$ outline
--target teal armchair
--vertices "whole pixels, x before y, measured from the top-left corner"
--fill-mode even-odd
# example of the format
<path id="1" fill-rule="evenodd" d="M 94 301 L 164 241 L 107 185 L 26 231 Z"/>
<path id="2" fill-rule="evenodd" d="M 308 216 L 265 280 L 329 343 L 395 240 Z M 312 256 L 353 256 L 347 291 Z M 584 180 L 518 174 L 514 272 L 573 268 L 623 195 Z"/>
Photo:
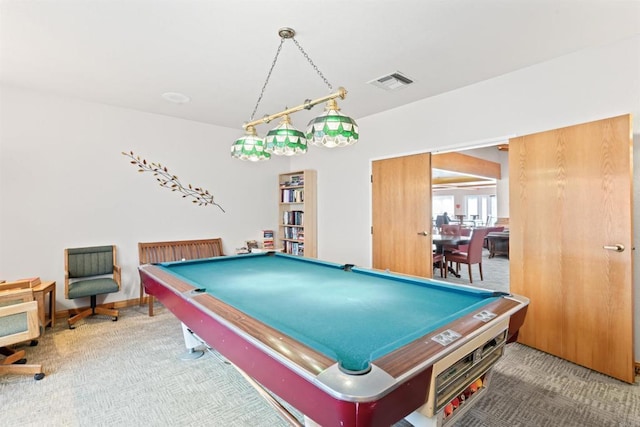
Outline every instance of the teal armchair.
<path id="1" fill-rule="evenodd" d="M 116 248 L 113 244 L 109 246 L 102 246 L 65 249 L 65 295 L 66 299 L 90 298 L 90 307 L 68 318 L 69 329 L 74 329 L 74 324 L 79 320 L 97 314 L 111 316 L 113 321 L 117 321 L 119 311 L 97 305 L 97 295 L 119 292 L 121 284 L 121 269 L 116 262 Z"/>

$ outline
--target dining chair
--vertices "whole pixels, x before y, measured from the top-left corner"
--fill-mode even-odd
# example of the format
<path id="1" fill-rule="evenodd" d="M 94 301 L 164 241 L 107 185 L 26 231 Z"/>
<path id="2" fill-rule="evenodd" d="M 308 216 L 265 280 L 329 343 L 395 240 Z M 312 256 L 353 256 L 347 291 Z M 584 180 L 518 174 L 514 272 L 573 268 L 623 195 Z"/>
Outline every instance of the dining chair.
<path id="1" fill-rule="evenodd" d="M 467 264 L 470 283 L 473 283 L 472 272 L 471 266 L 477 263 L 479 267 L 480 279 L 483 280 L 482 261 L 483 242 L 488 230 L 481 228 L 473 229 L 469 243 L 469 247 L 467 252 L 456 251 L 450 252 L 445 252 L 445 262 L 449 268 L 449 263 L 451 263 L 451 267 L 456 262 L 456 272 L 459 272 L 459 268 L 460 264 Z M 447 269 L 445 269 L 445 278 L 446 274 Z"/>
<path id="2" fill-rule="evenodd" d="M 438 267 L 440 271 L 440 277 L 445 277 L 444 274 L 444 268 L 445 262 L 444 255 L 441 253 L 434 252 L 433 255 L 433 263 L 434 267 Z"/>
<path id="3" fill-rule="evenodd" d="M 441 234 L 452 235 L 460 235 L 460 232 L 461 228 L 460 224 L 445 224 L 441 225 Z"/>

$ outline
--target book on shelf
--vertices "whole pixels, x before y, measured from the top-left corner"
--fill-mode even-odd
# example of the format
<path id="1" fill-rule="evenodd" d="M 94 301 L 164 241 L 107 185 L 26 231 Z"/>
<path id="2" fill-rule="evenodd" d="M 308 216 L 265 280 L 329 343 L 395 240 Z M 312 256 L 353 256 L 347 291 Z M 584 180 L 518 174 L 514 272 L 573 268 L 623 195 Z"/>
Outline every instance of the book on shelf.
<path id="1" fill-rule="evenodd" d="M 267 249 L 270 250 L 275 248 L 274 237 L 274 231 L 272 230 L 263 230 L 263 234 L 262 245 L 263 249 Z"/>
<path id="2" fill-rule="evenodd" d="M 268 249 L 268 250 L 276 248 L 275 247 L 274 241 L 264 241 L 263 244 L 263 249 Z"/>
<path id="3" fill-rule="evenodd" d="M 288 180 L 281 183 L 281 187 L 290 187 L 303 186 L 304 184 L 304 176 L 302 175 L 293 175 L 288 178 Z"/>
<path id="4" fill-rule="evenodd" d="M 304 212 L 302 211 L 292 210 L 294 211 L 287 211 L 283 212 L 283 225 L 297 225 L 301 226 L 304 225 Z"/>
<path id="5" fill-rule="evenodd" d="M 282 189 L 281 192 L 281 203 L 300 203 L 304 202 L 304 190 L 300 189 Z"/>

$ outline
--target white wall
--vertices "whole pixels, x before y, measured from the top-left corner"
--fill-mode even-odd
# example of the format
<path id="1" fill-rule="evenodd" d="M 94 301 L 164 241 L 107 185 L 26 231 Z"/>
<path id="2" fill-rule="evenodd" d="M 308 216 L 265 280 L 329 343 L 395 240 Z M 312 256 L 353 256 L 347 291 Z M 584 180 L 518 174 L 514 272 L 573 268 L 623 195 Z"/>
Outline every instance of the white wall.
<path id="1" fill-rule="evenodd" d="M 319 258 L 370 267 L 371 241 L 370 228 L 371 204 L 369 176 L 371 160 L 427 151 L 440 151 L 481 145 L 487 141 L 500 141 L 508 138 L 629 113 L 634 114 L 635 144 L 634 157 L 636 165 L 640 165 L 638 142 L 640 131 L 640 36 L 612 44 L 582 51 L 490 80 L 380 114 L 360 119 L 361 140 L 356 145 L 337 151 L 317 150 L 306 156 L 292 161 L 295 168 L 310 167 L 318 170 Z M 640 354 L 640 294 L 638 257 L 635 257 L 634 278 L 636 317 L 636 354 Z M 638 166 L 635 171 L 634 239 L 637 243 L 640 220 Z M 345 114 L 349 113 L 348 98 L 340 105 Z"/>
<path id="2" fill-rule="evenodd" d="M 58 293 L 62 295 L 63 248 L 77 245 L 115 243 L 119 246 L 125 284 L 118 300 L 136 297 L 138 290 L 136 242 L 144 241 L 222 236 L 228 253 L 247 239 L 258 238 L 262 228 L 275 228 L 277 212 L 276 174 L 283 171 L 310 168 L 318 170 L 319 258 L 370 267 L 371 237 L 370 164 L 371 160 L 428 151 L 462 149 L 526 134 L 628 113 L 634 114 L 635 143 L 634 160 L 640 165 L 640 36 L 613 44 L 580 52 L 380 114 L 360 119 L 361 141 L 353 147 L 330 150 L 311 148 L 307 156 L 255 164 L 236 161 L 229 158 L 229 146 L 239 131 L 3 87 L 0 104 L 0 277 L 9 279 L 37 275 L 58 281 Z M 143 157 L 166 164 L 181 180 L 208 188 L 227 211 L 226 215 L 211 207 L 200 208 L 157 186 L 149 175 L 138 174 L 119 152 L 132 149 Z M 639 171 L 635 167 L 635 224 L 640 224 Z M 640 309 L 639 269 L 636 261 L 634 279 L 636 312 Z M 340 104 L 345 114 L 349 114 L 349 99 Z M 636 315 L 636 339 L 640 332 L 639 320 Z M 57 303 L 67 306 L 71 305 L 60 296 Z M 636 340 L 636 354 L 640 354 L 640 338 Z M 638 227 L 633 238 L 638 239 Z"/>
<path id="3" fill-rule="evenodd" d="M 118 248 L 118 259 L 123 271 L 122 292 L 106 297 L 111 301 L 135 298 L 139 291 L 137 242 L 222 237 L 225 253 L 232 253 L 248 239 L 261 239 L 261 229 L 273 229 L 277 223 L 277 174 L 288 169 L 288 160 L 280 159 L 254 164 L 230 158 L 230 145 L 242 132 L 238 130 L 47 95 L 3 86 L 0 101 L 0 278 L 8 280 L 36 276 L 57 282 L 58 309 L 77 305 L 64 299 L 63 272 L 63 249 L 67 247 L 116 244 Z M 151 173 L 140 173 L 121 152 L 130 150 L 148 160 L 162 163 L 185 184 L 192 184 L 209 190 L 226 213 L 213 206 L 201 207 L 158 185 Z"/>

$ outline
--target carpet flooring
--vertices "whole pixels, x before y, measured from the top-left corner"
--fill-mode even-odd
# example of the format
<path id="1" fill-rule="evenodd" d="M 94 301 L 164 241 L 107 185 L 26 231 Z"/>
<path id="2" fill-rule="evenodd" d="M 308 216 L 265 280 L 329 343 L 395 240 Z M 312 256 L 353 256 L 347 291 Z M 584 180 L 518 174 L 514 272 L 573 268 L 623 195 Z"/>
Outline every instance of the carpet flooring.
<path id="1" fill-rule="evenodd" d="M 165 308 L 156 303 L 156 317 L 147 317 L 145 306 L 122 309 L 117 323 L 99 315 L 80 322 L 75 330 L 68 330 L 65 319 L 61 319 L 39 339 L 39 346 L 26 348 L 29 362 L 43 364 L 47 377 L 36 382 L 32 376 L 0 375 L 0 422 L 4 425 L 29 426 L 181 426 L 268 427 L 289 425 L 268 405 L 234 368 L 212 352 L 196 360 L 184 361 L 180 359 L 185 350 L 179 321 Z M 475 406 L 456 423 L 456 427 L 560 426 L 565 427 L 640 426 L 640 387 L 638 383 L 630 385 L 519 344 L 509 344 L 505 355 L 497 364 L 488 390 Z M 491 267 L 486 264 L 483 286 L 490 282 Z M 407 421 L 399 421 L 395 427 L 411 426 Z"/>

